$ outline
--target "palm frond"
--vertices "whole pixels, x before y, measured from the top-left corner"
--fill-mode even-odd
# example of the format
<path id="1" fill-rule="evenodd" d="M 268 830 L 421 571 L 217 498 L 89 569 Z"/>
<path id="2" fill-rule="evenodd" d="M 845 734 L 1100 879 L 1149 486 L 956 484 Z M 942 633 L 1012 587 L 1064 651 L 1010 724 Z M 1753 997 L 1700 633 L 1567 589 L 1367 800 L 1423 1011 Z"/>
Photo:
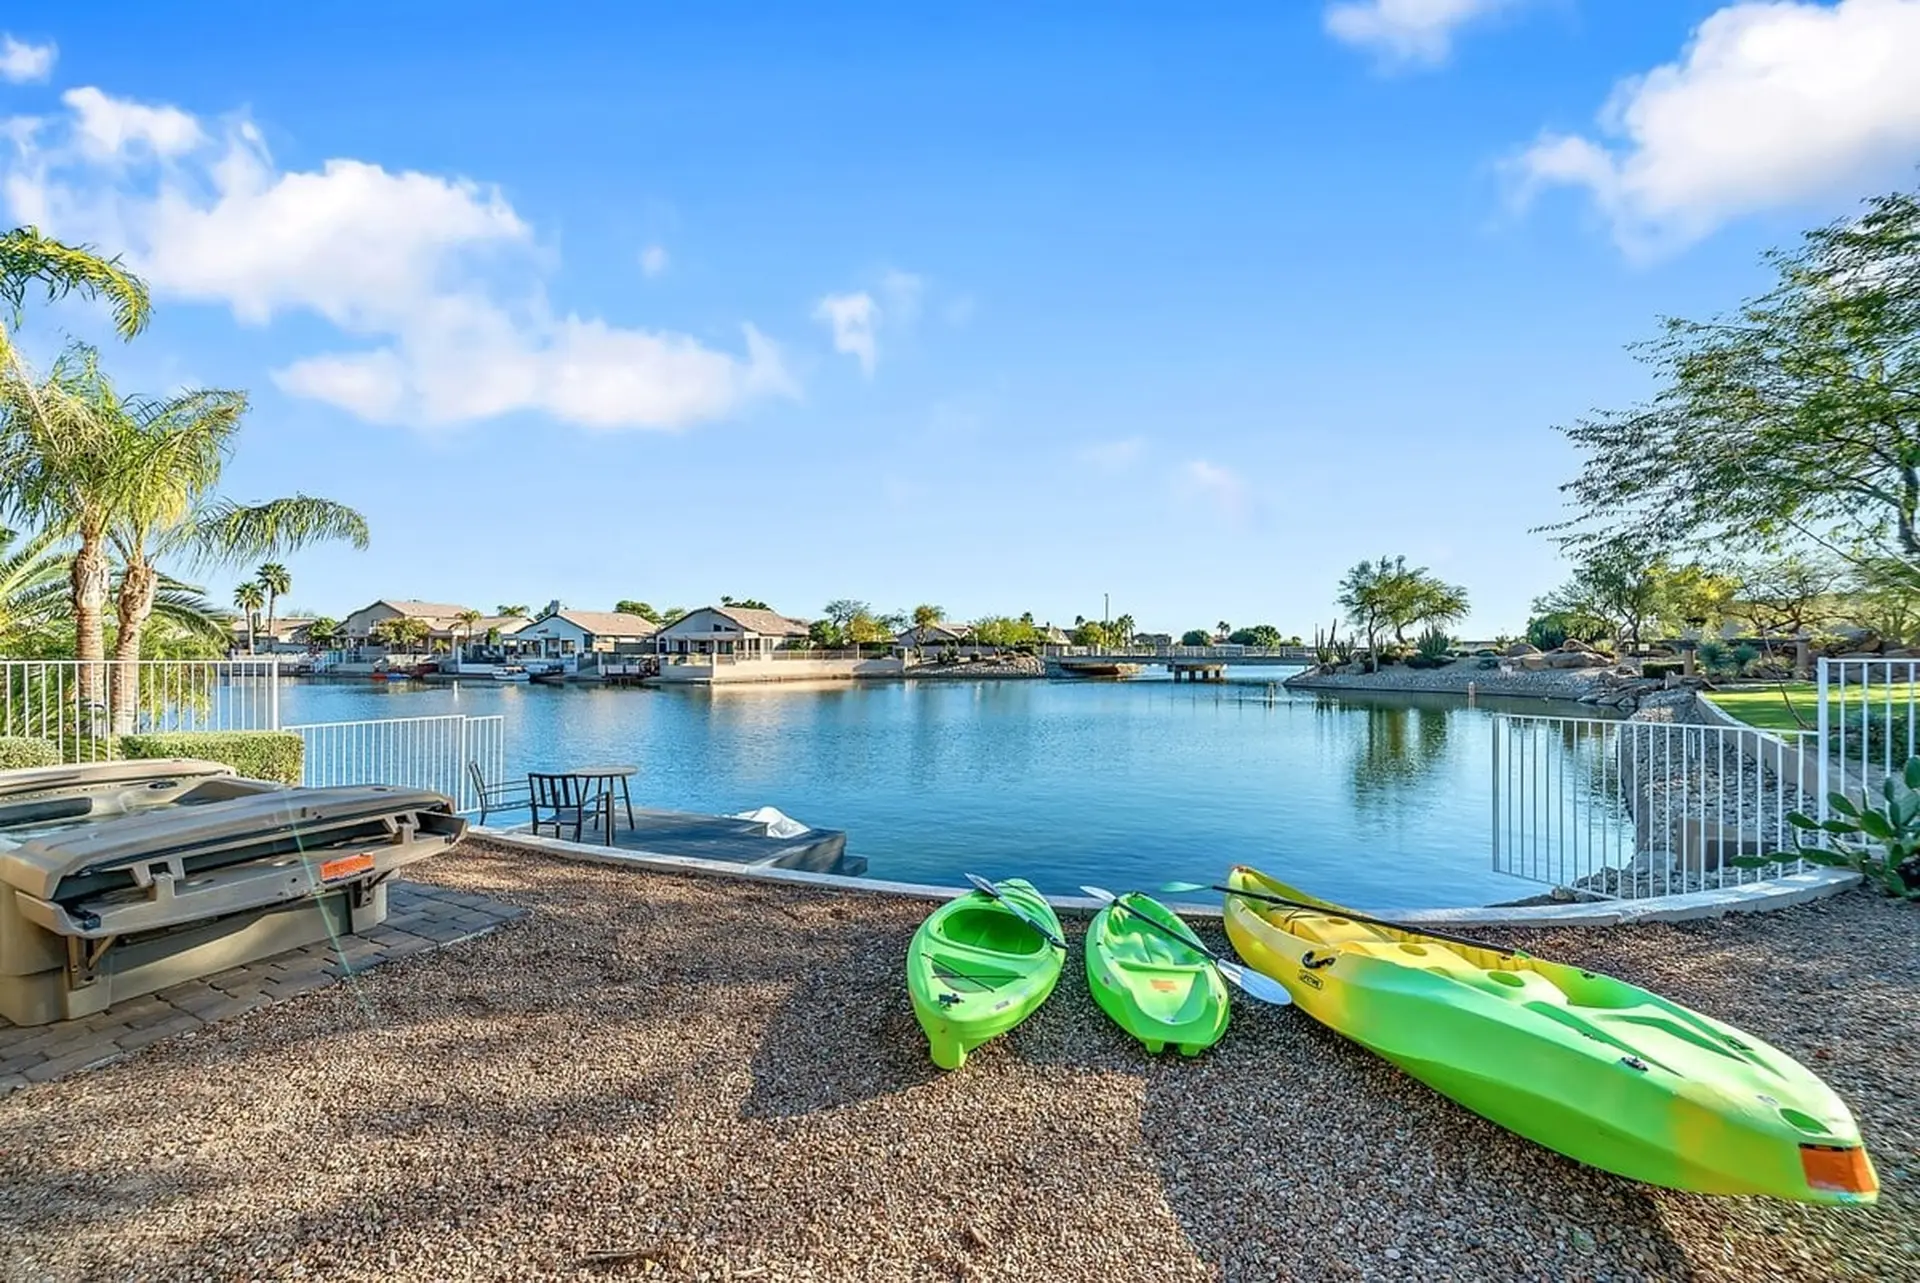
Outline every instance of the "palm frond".
<path id="1" fill-rule="evenodd" d="M 0 297 L 18 317 L 31 287 L 41 285 L 50 301 L 75 293 L 106 301 L 114 314 L 116 329 L 123 338 L 133 338 L 147 325 L 152 308 L 146 283 L 122 266 L 119 257 L 104 257 L 85 246 L 73 245 L 45 236 L 32 226 L 22 226 L 0 235 Z"/>
<path id="2" fill-rule="evenodd" d="M 316 542 L 343 540 L 362 550 L 369 545 L 369 531 L 363 516 L 350 507 L 328 500 L 300 494 L 255 505 L 241 505 L 229 500 L 218 500 L 198 513 L 191 524 L 190 539 L 194 551 L 203 563 L 223 564 L 285 554 Z"/>

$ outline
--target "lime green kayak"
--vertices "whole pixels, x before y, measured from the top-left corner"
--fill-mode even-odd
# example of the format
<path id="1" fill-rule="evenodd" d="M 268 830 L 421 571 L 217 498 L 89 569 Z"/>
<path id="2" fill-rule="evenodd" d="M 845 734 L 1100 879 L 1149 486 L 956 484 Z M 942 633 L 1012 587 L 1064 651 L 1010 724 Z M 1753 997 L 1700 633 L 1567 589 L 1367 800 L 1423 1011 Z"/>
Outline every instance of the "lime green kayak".
<path id="1" fill-rule="evenodd" d="M 1654 1185 L 1711 1194 L 1763 1195 L 1823 1204 L 1874 1203 L 1878 1182 L 1851 1112 L 1831 1088 L 1793 1058 L 1759 1038 L 1615 978 L 1505 950 L 1476 947 L 1366 921 L 1246 867 L 1231 872 L 1225 906 L 1226 932 L 1245 963 L 1285 984 L 1302 1010 L 1470 1109 L 1518 1134 L 1581 1162 Z M 1278 896 L 1304 908 L 1263 903 L 1260 895 Z"/>
<path id="2" fill-rule="evenodd" d="M 1091 922 L 1085 940 L 1085 959 L 1090 988 L 1098 1005 L 1125 1031 L 1140 1040 L 1148 1052 L 1156 1055 L 1172 1044 L 1184 1055 L 1193 1056 L 1217 1042 L 1226 1030 L 1230 1013 L 1226 986 L 1215 967 L 1199 952 L 1142 923 L 1137 915 L 1145 915 L 1182 938 L 1189 930 L 1175 914 L 1155 900 L 1140 893 L 1128 893 L 1099 912 Z"/>
<path id="3" fill-rule="evenodd" d="M 928 1037 L 931 1059 L 942 1069 L 958 1069 L 973 1048 L 1016 1027 L 1044 1002 L 1056 986 L 1065 954 L 1004 906 L 978 890 L 941 906 L 922 923 L 909 946 L 907 961 L 908 988 L 916 1017 Z M 1059 919 L 1041 894 L 1027 881 L 1014 879 L 997 884 L 1002 894 L 1060 935 Z"/>

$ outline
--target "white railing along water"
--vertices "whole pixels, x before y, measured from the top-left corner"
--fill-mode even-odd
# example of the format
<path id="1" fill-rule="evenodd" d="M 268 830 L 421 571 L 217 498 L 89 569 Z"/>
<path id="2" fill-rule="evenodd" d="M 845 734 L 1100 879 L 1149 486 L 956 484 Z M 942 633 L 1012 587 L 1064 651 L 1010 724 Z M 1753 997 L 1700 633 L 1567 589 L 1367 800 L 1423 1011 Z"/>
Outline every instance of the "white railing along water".
<path id="1" fill-rule="evenodd" d="M 1920 678 L 1920 661 L 1894 658 L 1821 658 L 1816 671 L 1817 735 L 1825 750 L 1821 755 L 1817 793 L 1820 819 L 1827 819 L 1828 797 L 1835 790 L 1854 797 L 1867 790 L 1877 791 L 1883 778 L 1901 770 L 1908 758 L 1920 752 L 1920 699 L 1915 690 Z"/>
<path id="2" fill-rule="evenodd" d="M 264 730 L 278 727 L 280 663 L 277 657 L 231 661 L 157 660 L 128 661 L 0 660 L 0 735 L 33 737 L 55 744 L 67 761 L 85 761 L 111 756 L 114 735 L 183 731 Z"/>
<path id="3" fill-rule="evenodd" d="M 1759 880 L 1766 871 L 1737 867 L 1736 858 L 1791 852 L 1799 837 L 1786 818 L 1792 810 L 1812 811 L 1819 764 L 1817 737 L 1803 733 L 1777 733 L 1747 727 L 1496 714 L 1492 758 L 1492 840 L 1494 869 L 1525 878 L 1607 895 L 1636 896 L 1674 894 Z"/>
<path id="4" fill-rule="evenodd" d="M 505 768 L 505 717 L 499 714 L 481 716 L 449 715 L 300 724 L 283 728 L 302 737 L 304 748 L 303 784 L 312 787 L 364 784 L 385 784 L 436 791 L 456 800 L 456 809 L 465 812 L 479 809 L 467 763 L 477 764 L 487 783 L 501 782 Z"/>

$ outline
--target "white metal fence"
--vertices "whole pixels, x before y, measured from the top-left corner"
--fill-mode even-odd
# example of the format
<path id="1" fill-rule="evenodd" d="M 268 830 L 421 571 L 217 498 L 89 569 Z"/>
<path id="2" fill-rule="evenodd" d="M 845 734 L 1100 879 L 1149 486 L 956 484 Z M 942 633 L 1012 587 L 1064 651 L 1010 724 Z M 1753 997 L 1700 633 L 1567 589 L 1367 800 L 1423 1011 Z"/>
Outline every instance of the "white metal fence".
<path id="1" fill-rule="evenodd" d="M 68 660 L 0 660 L 0 735 L 35 737 L 56 744 L 66 760 L 83 761 L 111 756 L 113 736 L 154 732 L 274 729 L 278 724 L 280 661 L 273 657 L 233 661 L 161 660 L 84 662 Z"/>
<path id="2" fill-rule="evenodd" d="M 433 790 L 455 799 L 462 813 L 480 808 L 467 765 L 476 764 L 487 783 L 500 782 L 505 770 L 505 716 L 450 715 L 317 723 L 287 726 L 283 729 L 300 735 L 305 746 L 303 783 L 315 787 L 375 783 Z"/>
<path id="3" fill-rule="evenodd" d="M 1735 859 L 1792 851 L 1798 836 L 1785 817 L 1793 810 L 1813 811 L 1821 760 L 1815 734 L 1775 733 L 1745 727 L 1501 714 L 1495 716 L 1492 764 L 1492 845 L 1496 871 L 1605 895 L 1647 896 L 1742 884 L 1765 876 L 1765 871 L 1736 867 Z"/>
<path id="4" fill-rule="evenodd" d="M 1920 751 L 1920 705 L 1915 683 L 1920 680 L 1920 660 L 1867 658 L 1821 658 L 1816 673 L 1816 733 L 1825 750 L 1821 755 L 1817 792 L 1820 818 L 1827 818 L 1827 799 L 1834 790 L 1856 796 L 1865 790 L 1877 790 L 1884 777 L 1901 769 L 1908 758 Z"/>

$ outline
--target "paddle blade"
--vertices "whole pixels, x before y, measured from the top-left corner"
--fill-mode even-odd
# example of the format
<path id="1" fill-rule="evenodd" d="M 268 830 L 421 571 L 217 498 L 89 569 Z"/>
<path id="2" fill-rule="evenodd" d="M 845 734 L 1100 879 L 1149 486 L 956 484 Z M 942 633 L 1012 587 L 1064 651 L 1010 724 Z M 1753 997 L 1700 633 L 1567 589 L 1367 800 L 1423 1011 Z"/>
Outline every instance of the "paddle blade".
<path id="1" fill-rule="evenodd" d="M 1257 1001 L 1278 1006 L 1292 1005 L 1292 998 L 1288 991 L 1276 981 L 1262 973 L 1244 967 L 1236 963 L 1220 960 L 1214 964 L 1223 978 Z"/>
<path id="2" fill-rule="evenodd" d="M 1158 889 L 1163 892 L 1172 893 L 1186 893 L 1216 889 L 1208 884 L 1176 881 L 1162 884 Z"/>
<path id="3" fill-rule="evenodd" d="M 1112 903 L 1118 898 L 1115 894 L 1102 888 L 1083 885 L 1079 889 L 1090 897 L 1105 903 Z"/>
<path id="4" fill-rule="evenodd" d="M 990 881 L 978 875 L 966 872 L 965 876 L 968 882 L 978 890 L 997 900 L 1001 898 L 1001 894 L 997 886 Z"/>

